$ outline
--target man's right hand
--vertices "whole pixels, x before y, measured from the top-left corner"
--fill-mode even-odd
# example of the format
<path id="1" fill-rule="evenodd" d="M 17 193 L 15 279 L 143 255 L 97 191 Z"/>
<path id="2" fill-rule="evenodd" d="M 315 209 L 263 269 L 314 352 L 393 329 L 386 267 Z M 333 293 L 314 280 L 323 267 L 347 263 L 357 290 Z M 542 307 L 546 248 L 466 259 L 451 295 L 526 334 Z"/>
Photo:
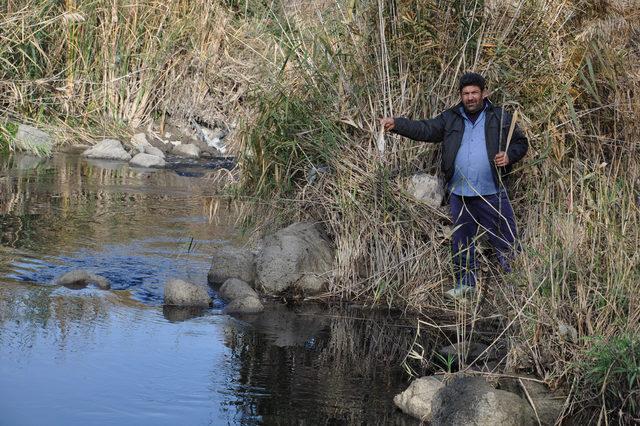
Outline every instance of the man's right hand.
<path id="1" fill-rule="evenodd" d="M 393 117 L 383 117 L 385 118 L 380 118 L 380 123 L 386 132 L 387 131 L 393 130 L 395 126 L 395 121 Z"/>

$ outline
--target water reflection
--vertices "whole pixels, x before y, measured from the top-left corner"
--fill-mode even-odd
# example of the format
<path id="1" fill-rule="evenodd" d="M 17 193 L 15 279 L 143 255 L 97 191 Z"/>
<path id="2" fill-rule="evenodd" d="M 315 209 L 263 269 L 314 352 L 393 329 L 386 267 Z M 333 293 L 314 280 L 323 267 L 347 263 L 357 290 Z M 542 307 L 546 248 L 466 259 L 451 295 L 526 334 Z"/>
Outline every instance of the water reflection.
<path id="1" fill-rule="evenodd" d="M 163 284 L 169 276 L 205 283 L 212 248 L 223 241 L 238 239 L 233 209 L 218 209 L 215 223 L 208 222 L 209 201 L 214 191 L 205 179 L 181 176 L 170 170 L 137 170 L 120 163 L 86 161 L 74 156 L 58 156 L 48 159 L 9 157 L 0 166 L 0 400 L 1 424 L 20 425 L 61 424 L 67 425 L 104 424 L 417 424 L 393 408 L 391 397 L 406 385 L 399 365 L 414 338 L 414 328 L 387 313 L 334 308 L 270 306 L 260 315 L 232 318 L 221 313 L 222 302 L 216 299 L 213 308 L 194 310 L 161 307 Z M 76 290 L 51 285 L 55 277 L 77 267 L 110 279 L 112 291 L 87 288 Z"/>

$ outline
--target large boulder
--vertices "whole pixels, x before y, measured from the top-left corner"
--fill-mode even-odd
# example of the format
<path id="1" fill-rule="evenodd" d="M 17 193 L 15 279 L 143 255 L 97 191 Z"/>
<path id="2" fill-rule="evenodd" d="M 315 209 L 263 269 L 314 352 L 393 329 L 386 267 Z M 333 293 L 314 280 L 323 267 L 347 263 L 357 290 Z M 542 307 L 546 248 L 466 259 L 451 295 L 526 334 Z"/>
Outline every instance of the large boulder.
<path id="1" fill-rule="evenodd" d="M 267 237 L 263 241 L 263 250 L 258 254 L 256 263 L 257 285 L 266 292 L 272 294 L 277 294 L 290 288 L 300 290 L 307 295 L 314 295 L 326 291 L 327 284 L 333 269 L 334 253 L 329 242 L 321 233 L 317 225 L 310 223 L 296 223 Z"/>
<path id="2" fill-rule="evenodd" d="M 482 377 L 459 377 L 437 392 L 432 401 L 432 425 L 465 426 L 469 425 L 480 426 L 491 426 L 495 425 L 510 426 L 525 426 L 537 424 L 533 410 L 525 400 L 513 393 L 492 388 Z"/>
<path id="3" fill-rule="evenodd" d="M 405 391 L 395 396 L 393 400 L 396 406 L 400 408 L 405 413 L 415 417 L 424 422 L 430 422 L 432 418 L 432 401 L 436 393 L 445 386 L 440 380 L 433 376 L 419 378 L 413 381 Z"/>
<path id="4" fill-rule="evenodd" d="M 232 301 L 241 298 L 249 297 L 253 297 L 258 298 L 258 295 L 254 289 L 247 283 L 239 279 L 234 278 L 230 278 L 224 282 L 218 291 L 219 296 L 226 301 Z"/>
<path id="5" fill-rule="evenodd" d="M 47 155 L 51 152 L 53 145 L 53 140 L 49 134 L 35 127 L 23 124 L 20 124 L 13 142 L 14 147 L 18 150 L 30 152 L 40 155 Z"/>
<path id="6" fill-rule="evenodd" d="M 101 289 L 106 290 L 110 289 L 110 283 L 106 278 L 82 269 L 77 269 L 68 272 L 58 277 L 54 280 L 54 284 L 64 286 L 73 289 L 79 289 L 84 288 L 90 285 L 93 285 Z"/>
<path id="7" fill-rule="evenodd" d="M 216 249 L 213 253 L 211 267 L 208 274 L 208 282 L 215 287 L 223 283 L 230 278 L 237 278 L 250 284 L 255 283 L 256 275 L 255 257 L 252 252 L 246 249 L 229 246 L 223 246 Z"/>
<path id="8" fill-rule="evenodd" d="M 408 188 L 412 195 L 418 200 L 423 202 L 432 207 L 436 208 L 440 206 L 445 195 L 444 187 L 441 180 L 437 177 L 429 174 L 422 173 L 412 176 L 412 177 Z"/>
<path id="9" fill-rule="evenodd" d="M 200 148 L 193 144 L 180 144 L 173 147 L 172 153 L 179 156 L 191 158 L 200 158 Z"/>
<path id="10" fill-rule="evenodd" d="M 197 306 L 206 307 L 210 305 L 211 301 L 207 289 L 203 286 L 198 285 L 178 279 L 171 279 L 165 284 L 164 293 L 164 304 L 172 306 Z"/>
<path id="11" fill-rule="evenodd" d="M 498 387 L 503 390 L 512 392 L 523 398 L 527 398 L 535 408 L 535 411 L 542 425 L 554 425 L 561 415 L 564 409 L 564 404 L 567 399 L 567 395 L 562 388 L 552 391 L 544 384 L 534 377 L 520 374 L 518 378 L 504 376 L 498 379 Z"/>
<path id="12" fill-rule="evenodd" d="M 120 141 L 111 139 L 105 139 L 89 149 L 83 152 L 82 156 L 89 158 L 98 159 L 119 160 L 122 161 L 128 161 L 133 157 L 125 150 Z"/>
<path id="13" fill-rule="evenodd" d="M 256 314 L 261 312 L 265 309 L 263 305 L 260 301 L 258 297 L 246 297 L 238 298 L 234 300 L 225 307 L 223 311 L 226 313 L 249 314 Z"/>
<path id="14" fill-rule="evenodd" d="M 167 164 L 163 158 L 154 155 L 143 153 L 139 153 L 132 158 L 129 163 L 132 166 L 151 168 L 153 167 L 160 168 L 165 166 Z"/>

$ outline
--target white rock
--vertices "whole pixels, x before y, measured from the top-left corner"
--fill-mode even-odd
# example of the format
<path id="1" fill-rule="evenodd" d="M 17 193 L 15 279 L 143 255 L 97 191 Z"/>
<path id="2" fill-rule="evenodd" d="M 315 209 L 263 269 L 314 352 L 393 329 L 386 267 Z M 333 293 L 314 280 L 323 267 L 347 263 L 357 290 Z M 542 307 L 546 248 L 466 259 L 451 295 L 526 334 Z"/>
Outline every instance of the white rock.
<path id="1" fill-rule="evenodd" d="M 143 153 L 139 153 L 130 160 L 129 164 L 133 166 L 150 168 L 153 167 L 163 167 L 167 164 L 163 158 L 154 155 Z"/>
<path id="2" fill-rule="evenodd" d="M 82 156 L 89 158 L 114 160 L 129 161 L 132 157 L 123 147 L 120 141 L 111 139 L 105 139 L 91 148 L 83 152 Z"/>
<path id="3" fill-rule="evenodd" d="M 430 206 L 435 208 L 440 206 L 445 194 L 444 187 L 440 179 L 436 176 L 422 173 L 412 176 L 408 189 L 416 199 L 426 203 Z"/>
<path id="4" fill-rule="evenodd" d="M 31 152 L 37 154 L 43 154 L 47 155 L 52 151 L 53 143 L 51 136 L 47 133 L 35 127 L 23 124 L 20 124 L 13 142 L 16 149 Z"/>
<path id="5" fill-rule="evenodd" d="M 163 159 L 165 158 L 165 156 L 164 152 L 160 149 L 150 145 L 151 146 L 145 146 L 144 151 L 144 153 L 152 155 L 159 157 Z"/>
<path id="6" fill-rule="evenodd" d="M 413 381 L 405 391 L 395 396 L 393 400 L 396 406 L 400 408 L 405 413 L 426 422 L 430 422 L 432 415 L 431 405 L 434 397 L 439 390 L 444 387 L 444 384 L 434 376 L 428 376 L 419 378 Z"/>
<path id="7" fill-rule="evenodd" d="M 141 153 L 145 152 L 145 147 L 150 146 L 152 145 L 148 142 L 148 141 L 145 133 L 137 133 L 132 136 L 130 141 L 131 145 Z"/>
<path id="8" fill-rule="evenodd" d="M 178 279 L 171 279 L 165 284 L 164 293 L 164 304 L 174 306 L 209 306 L 210 302 L 210 298 L 206 288 L 202 286 L 191 283 Z"/>
<path id="9" fill-rule="evenodd" d="M 172 152 L 177 155 L 180 156 L 192 158 L 199 158 L 200 154 L 200 149 L 196 145 L 192 144 L 182 144 L 180 145 L 174 146 Z"/>

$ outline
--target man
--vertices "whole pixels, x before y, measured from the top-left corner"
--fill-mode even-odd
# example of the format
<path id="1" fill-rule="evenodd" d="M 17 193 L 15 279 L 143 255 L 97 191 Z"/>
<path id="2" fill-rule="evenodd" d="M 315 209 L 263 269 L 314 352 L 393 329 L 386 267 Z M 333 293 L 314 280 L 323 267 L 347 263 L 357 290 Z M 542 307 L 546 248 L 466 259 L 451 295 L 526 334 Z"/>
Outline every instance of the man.
<path id="1" fill-rule="evenodd" d="M 446 293 L 448 297 L 459 298 L 476 289 L 476 272 L 475 238 L 479 230 L 486 234 L 497 255 L 500 264 L 506 271 L 510 271 L 509 261 L 514 255 L 516 244 L 516 229 L 513 211 L 502 178 L 511 171 L 512 165 L 524 157 L 528 149 L 528 140 L 518 126 L 514 127 L 511 138 L 507 142 L 512 120 L 512 116 L 486 99 L 485 79 L 477 73 L 465 73 L 460 80 L 459 86 L 461 102 L 432 119 L 419 121 L 398 117 L 380 119 L 384 129 L 415 140 L 442 143 L 441 167 L 450 195 L 450 210 L 454 228 L 452 239 L 453 267 L 457 285 Z"/>

